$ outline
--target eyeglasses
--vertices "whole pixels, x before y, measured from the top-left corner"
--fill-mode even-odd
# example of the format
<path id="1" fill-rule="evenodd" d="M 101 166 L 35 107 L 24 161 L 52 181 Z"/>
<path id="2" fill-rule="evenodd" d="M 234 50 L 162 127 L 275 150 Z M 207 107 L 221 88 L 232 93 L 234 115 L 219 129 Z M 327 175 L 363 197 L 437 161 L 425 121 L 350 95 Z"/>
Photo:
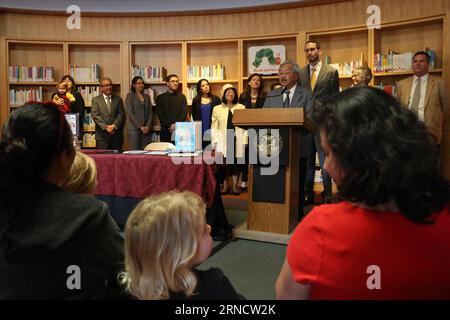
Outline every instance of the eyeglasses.
<path id="1" fill-rule="evenodd" d="M 112 84 L 103 84 L 100 86 L 105 87 L 112 87 Z"/>
<path id="2" fill-rule="evenodd" d="M 314 51 L 318 49 L 316 48 L 312 48 L 306 49 L 305 47 L 304 51 L 305 53 L 309 52 L 313 52 Z"/>

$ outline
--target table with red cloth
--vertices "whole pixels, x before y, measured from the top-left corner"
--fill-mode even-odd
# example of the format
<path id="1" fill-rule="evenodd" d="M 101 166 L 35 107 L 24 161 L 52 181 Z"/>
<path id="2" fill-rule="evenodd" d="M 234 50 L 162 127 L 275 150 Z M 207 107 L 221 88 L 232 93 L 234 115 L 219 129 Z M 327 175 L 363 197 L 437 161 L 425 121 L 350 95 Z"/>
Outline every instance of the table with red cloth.
<path id="1" fill-rule="evenodd" d="M 195 161 L 192 157 L 189 164 L 184 163 L 178 164 L 169 156 L 124 154 L 113 154 L 106 151 L 92 150 L 82 150 L 95 160 L 97 166 L 98 182 L 95 193 L 98 198 L 104 201 L 109 205 L 111 214 L 120 226 L 124 225 L 129 214 L 138 202 L 148 196 L 173 190 L 186 191 L 191 191 L 202 197 L 210 209 L 215 201 L 216 180 L 212 167 L 203 161 Z"/>

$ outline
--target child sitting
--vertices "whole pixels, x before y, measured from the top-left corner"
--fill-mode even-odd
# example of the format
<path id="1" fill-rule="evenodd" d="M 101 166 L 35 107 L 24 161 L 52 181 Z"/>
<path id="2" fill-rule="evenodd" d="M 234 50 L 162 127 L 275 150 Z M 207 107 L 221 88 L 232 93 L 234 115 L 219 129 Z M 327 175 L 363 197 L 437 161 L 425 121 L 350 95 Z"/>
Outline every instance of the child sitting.
<path id="1" fill-rule="evenodd" d="M 220 269 L 213 268 L 203 271 L 197 270 L 196 267 L 208 258 L 211 252 L 212 242 L 210 234 L 210 226 L 206 224 L 205 211 L 205 204 L 199 196 L 191 192 L 170 192 L 150 197 L 140 202 L 128 218 L 125 230 L 125 271 L 121 276 L 122 283 L 126 285 L 129 292 L 141 300 L 148 299 L 156 300 L 169 299 L 173 300 L 190 299 L 200 300 L 207 299 L 244 299 L 235 290 L 227 278 Z"/>
<path id="2" fill-rule="evenodd" d="M 77 151 L 76 154 L 75 159 L 70 170 L 68 179 L 63 188 L 68 191 L 81 194 L 89 194 L 94 195 L 94 191 L 97 184 L 97 173 L 95 161 L 90 157 L 81 152 Z"/>
<path id="3" fill-rule="evenodd" d="M 58 105 L 61 111 L 65 112 L 63 113 L 68 113 L 72 112 L 72 107 L 71 103 L 75 101 L 75 97 L 67 90 L 67 85 L 65 81 L 61 81 L 56 85 L 58 92 L 52 95 L 52 101 Z"/>

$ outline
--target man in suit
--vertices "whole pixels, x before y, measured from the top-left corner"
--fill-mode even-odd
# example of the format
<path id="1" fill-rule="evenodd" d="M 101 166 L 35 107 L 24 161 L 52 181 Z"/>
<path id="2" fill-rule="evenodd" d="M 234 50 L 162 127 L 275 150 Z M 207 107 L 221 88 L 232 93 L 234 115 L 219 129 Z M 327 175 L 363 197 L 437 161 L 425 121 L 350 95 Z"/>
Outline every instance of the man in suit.
<path id="1" fill-rule="evenodd" d="M 161 123 L 160 140 L 164 142 L 172 142 L 172 135 L 175 130 L 175 122 L 182 122 L 186 121 L 187 115 L 187 100 L 185 96 L 178 91 L 179 80 L 177 75 L 171 73 L 166 79 L 167 92 L 164 93 L 157 96 L 156 101 L 156 111 Z"/>
<path id="2" fill-rule="evenodd" d="M 287 60 L 282 62 L 279 69 L 279 80 L 282 85 L 282 87 L 269 92 L 264 103 L 264 108 L 278 107 L 289 108 L 304 108 L 305 113 L 308 118 L 312 119 L 313 108 L 315 100 L 311 90 L 301 87 L 298 82 L 300 73 L 300 67 L 293 61 Z M 312 134 L 302 129 L 300 136 L 299 173 L 299 218 L 302 214 L 304 196 L 304 185 L 306 169 L 307 157 L 310 152 L 310 148 L 313 140 Z"/>
<path id="3" fill-rule="evenodd" d="M 300 70 L 300 82 L 302 87 L 312 90 L 314 94 L 317 103 L 322 103 L 327 99 L 335 94 L 339 93 L 339 75 L 337 70 L 327 65 L 324 65 L 320 59 L 322 52 L 321 47 L 319 42 L 314 40 L 310 40 L 305 43 L 304 51 L 309 64 Z M 316 152 L 318 153 L 324 189 L 322 196 L 326 203 L 331 202 L 332 196 L 332 185 L 331 178 L 323 168 L 324 162 L 324 154 L 320 144 L 319 132 L 315 132 L 313 143 L 307 162 L 307 169 L 305 185 L 305 193 L 306 195 L 305 204 L 314 204 L 314 182 L 316 159 Z"/>
<path id="4" fill-rule="evenodd" d="M 441 77 L 433 76 L 428 73 L 429 69 L 430 56 L 424 51 L 419 51 L 413 55 L 413 69 L 414 75 L 399 82 L 396 91 L 396 98 L 403 106 L 415 112 L 418 116 L 419 120 L 423 121 L 430 132 L 436 139 L 437 144 L 440 144 L 442 140 L 443 124 L 449 112 L 448 99 L 447 92 L 445 86 L 445 82 Z"/>
<path id="5" fill-rule="evenodd" d="M 95 130 L 96 145 L 97 149 L 104 149 L 121 150 L 122 148 L 123 137 L 124 111 L 123 103 L 121 98 L 112 94 L 112 81 L 108 78 L 102 78 L 100 81 L 100 87 L 102 94 L 92 99 L 91 114 L 95 123 L 96 131 Z"/>

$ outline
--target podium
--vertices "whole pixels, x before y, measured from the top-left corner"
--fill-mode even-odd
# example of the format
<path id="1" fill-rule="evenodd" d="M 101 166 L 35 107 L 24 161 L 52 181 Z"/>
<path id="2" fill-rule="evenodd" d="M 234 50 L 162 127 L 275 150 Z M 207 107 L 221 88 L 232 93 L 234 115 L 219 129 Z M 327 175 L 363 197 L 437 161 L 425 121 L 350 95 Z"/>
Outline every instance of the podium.
<path id="1" fill-rule="evenodd" d="M 299 169 L 299 151 L 301 147 L 299 140 L 301 128 L 303 128 L 310 132 L 314 132 L 314 125 L 304 114 L 304 108 L 264 108 L 262 109 L 244 109 L 236 110 L 233 116 L 233 124 L 245 129 L 275 129 L 284 127 L 288 127 L 289 141 L 288 145 L 283 144 L 282 148 L 288 147 L 288 161 L 285 169 L 284 186 L 284 203 L 261 202 L 253 200 L 254 176 L 254 165 L 250 164 L 248 185 L 249 199 L 248 206 L 247 229 L 262 232 L 284 235 L 288 235 L 295 227 L 298 223 Z M 269 185 L 264 186 L 269 193 L 273 186 Z"/>

